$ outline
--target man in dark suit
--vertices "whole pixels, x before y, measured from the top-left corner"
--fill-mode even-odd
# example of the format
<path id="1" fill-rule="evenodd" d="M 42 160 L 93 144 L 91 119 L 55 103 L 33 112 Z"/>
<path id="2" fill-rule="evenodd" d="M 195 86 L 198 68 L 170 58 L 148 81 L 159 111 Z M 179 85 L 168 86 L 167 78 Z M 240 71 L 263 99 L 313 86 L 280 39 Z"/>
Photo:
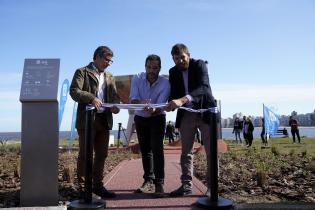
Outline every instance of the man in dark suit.
<path id="1" fill-rule="evenodd" d="M 169 79 L 171 87 L 169 102 L 166 107 L 166 111 L 170 111 L 180 107 L 187 107 L 195 110 L 206 109 L 216 106 L 215 100 L 213 96 L 209 82 L 208 71 L 206 63 L 202 60 L 197 60 L 190 58 L 190 54 L 187 47 L 183 44 L 177 44 L 173 46 L 171 53 L 175 66 L 169 70 Z M 209 156 L 210 144 L 210 135 L 209 131 L 210 117 L 210 112 L 208 111 L 200 113 L 187 111 L 183 109 L 177 109 L 176 126 L 180 129 L 182 143 L 181 164 L 182 172 L 181 179 L 182 185 L 177 189 L 171 192 L 170 196 L 184 196 L 192 193 L 193 160 L 193 155 L 192 151 L 194 142 L 194 137 L 198 127 L 202 134 L 202 140 L 204 144 L 207 156 Z M 210 191 L 208 183 L 208 189 L 206 194 L 209 196 Z"/>

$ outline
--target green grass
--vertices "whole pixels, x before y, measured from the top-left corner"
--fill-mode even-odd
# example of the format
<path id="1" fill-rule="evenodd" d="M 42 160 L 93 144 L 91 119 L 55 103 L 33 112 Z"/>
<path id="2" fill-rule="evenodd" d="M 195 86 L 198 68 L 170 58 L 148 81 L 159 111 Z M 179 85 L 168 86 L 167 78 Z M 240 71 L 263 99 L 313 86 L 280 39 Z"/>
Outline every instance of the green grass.
<path id="1" fill-rule="evenodd" d="M 262 152 L 262 153 L 271 151 L 273 153 L 289 154 L 291 155 L 296 154 L 300 154 L 306 156 L 311 156 L 315 157 L 315 138 L 302 138 L 301 140 L 301 144 L 293 144 L 292 142 L 292 138 L 271 138 L 273 139 L 269 139 L 269 143 L 268 147 L 264 147 L 261 143 L 261 139 L 254 139 L 253 143 L 251 148 L 246 148 L 248 147 L 238 145 L 233 141 L 225 141 L 228 145 L 230 149 L 230 150 L 234 150 L 239 153 L 244 153 L 248 151 L 250 149 L 254 150 L 257 152 Z"/>

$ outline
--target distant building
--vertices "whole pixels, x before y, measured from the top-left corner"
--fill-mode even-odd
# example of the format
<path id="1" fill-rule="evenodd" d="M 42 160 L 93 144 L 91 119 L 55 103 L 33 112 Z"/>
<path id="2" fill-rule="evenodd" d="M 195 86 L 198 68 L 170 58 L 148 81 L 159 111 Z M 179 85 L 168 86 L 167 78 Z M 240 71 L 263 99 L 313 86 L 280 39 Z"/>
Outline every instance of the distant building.
<path id="1" fill-rule="evenodd" d="M 311 126 L 311 114 L 309 113 L 307 114 L 301 114 L 297 116 L 298 122 L 299 120 L 300 125 L 307 126 Z"/>
<path id="2" fill-rule="evenodd" d="M 312 114 L 311 112 L 311 126 L 315 126 L 315 109 Z"/>

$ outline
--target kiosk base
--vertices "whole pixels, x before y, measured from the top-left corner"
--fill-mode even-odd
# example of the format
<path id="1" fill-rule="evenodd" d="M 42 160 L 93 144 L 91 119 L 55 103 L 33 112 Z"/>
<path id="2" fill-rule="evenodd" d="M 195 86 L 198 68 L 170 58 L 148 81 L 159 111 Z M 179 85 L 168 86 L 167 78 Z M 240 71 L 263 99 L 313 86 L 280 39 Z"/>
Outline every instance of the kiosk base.
<path id="1" fill-rule="evenodd" d="M 214 202 L 212 201 L 207 197 L 200 197 L 202 198 L 198 198 L 197 203 L 202 206 L 206 208 L 210 208 L 216 210 L 228 210 L 232 208 L 232 201 L 229 200 L 225 198 L 219 197 L 218 196 L 218 201 Z"/>
<path id="2" fill-rule="evenodd" d="M 105 209 L 106 207 L 106 202 L 103 200 L 101 200 L 93 199 L 91 203 L 84 203 L 84 200 L 75 200 L 71 202 L 68 208 L 70 210 L 98 210 Z"/>

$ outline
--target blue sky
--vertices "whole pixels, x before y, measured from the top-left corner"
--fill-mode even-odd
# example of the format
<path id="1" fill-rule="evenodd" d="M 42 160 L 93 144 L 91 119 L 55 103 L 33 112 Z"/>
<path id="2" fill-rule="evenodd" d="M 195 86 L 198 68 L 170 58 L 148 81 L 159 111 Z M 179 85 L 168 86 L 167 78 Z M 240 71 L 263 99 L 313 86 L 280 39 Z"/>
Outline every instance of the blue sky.
<path id="1" fill-rule="evenodd" d="M 0 0 L 0 74 L 0 132 L 21 130 L 21 105 L 19 98 L 23 67 L 25 58 L 61 58 L 59 86 L 65 78 L 71 80 L 75 69 L 87 65 L 91 60 L 95 48 L 100 45 L 109 45 L 115 53 L 114 63 L 108 70 L 115 75 L 134 74 L 144 70 L 144 61 L 147 55 L 152 53 L 160 55 L 162 60 L 162 73 L 166 75 L 173 64 L 170 53 L 171 48 L 175 43 L 182 42 L 189 47 L 192 57 L 208 60 L 209 74 L 214 96 L 222 103 L 222 117 L 231 117 L 234 113 L 241 112 L 247 115 L 262 116 L 262 103 L 273 107 L 278 113 L 288 115 L 294 110 L 300 113 L 314 112 L 315 106 L 315 87 L 314 82 L 315 60 L 315 0 L 222 0 L 218 1 L 204 0 L 113 0 L 81 1 L 75 0 L 60 1 L 36 0 L 30 1 Z M 73 102 L 69 96 L 60 130 L 70 130 Z M 114 123 L 122 122 L 125 127 L 127 119 L 127 112 L 123 111 L 115 116 Z M 168 120 L 174 120 L 175 114 L 167 114 Z"/>

